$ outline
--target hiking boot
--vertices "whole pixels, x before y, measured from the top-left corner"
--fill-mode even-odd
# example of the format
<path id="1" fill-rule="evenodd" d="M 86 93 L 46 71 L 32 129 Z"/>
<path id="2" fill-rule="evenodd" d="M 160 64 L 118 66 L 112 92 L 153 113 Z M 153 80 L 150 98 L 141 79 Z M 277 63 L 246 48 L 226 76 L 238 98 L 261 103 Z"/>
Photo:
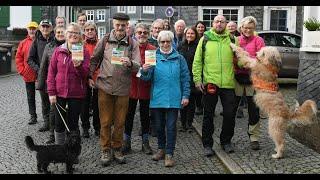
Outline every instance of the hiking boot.
<path id="1" fill-rule="evenodd" d="M 149 142 L 146 142 L 142 144 L 142 150 L 145 154 L 150 155 L 153 153 L 151 148 L 149 144 Z"/>
<path id="2" fill-rule="evenodd" d="M 89 138 L 90 137 L 89 132 L 89 130 L 87 129 L 83 129 L 83 137 L 85 138 Z"/>
<path id="3" fill-rule="evenodd" d="M 173 160 L 173 156 L 168 154 L 166 155 L 165 156 L 165 167 L 173 167 L 175 165 L 175 161 Z"/>
<path id="4" fill-rule="evenodd" d="M 227 153 L 234 153 L 234 148 L 232 144 L 230 143 L 222 145 L 222 149 Z"/>
<path id="5" fill-rule="evenodd" d="M 37 117 L 33 116 L 31 116 L 31 118 L 29 120 L 28 124 L 31 125 L 32 125 L 37 123 Z"/>
<path id="6" fill-rule="evenodd" d="M 123 154 L 127 154 L 131 152 L 131 140 L 127 140 L 129 139 L 122 141 L 124 142 L 122 148 L 121 147 L 121 151 Z"/>
<path id="7" fill-rule="evenodd" d="M 115 149 L 113 156 L 114 154 L 114 159 L 120 164 L 125 164 L 126 162 L 124 154 L 122 153 L 120 149 L 116 150 Z"/>
<path id="8" fill-rule="evenodd" d="M 55 139 L 54 134 L 53 134 L 49 136 L 49 140 L 45 142 L 47 143 L 45 144 L 51 144 L 55 143 Z"/>
<path id="9" fill-rule="evenodd" d="M 39 132 L 43 132 L 48 131 L 50 130 L 49 125 L 49 123 L 44 123 L 44 124 L 39 130 Z"/>
<path id="10" fill-rule="evenodd" d="M 260 148 L 259 142 L 257 141 L 254 141 L 250 142 L 250 148 L 253 150 L 259 150 Z"/>
<path id="11" fill-rule="evenodd" d="M 213 156 L 214 153 L 211 147 L 205 147 L 204 150 L 204 154 L 206 157 L 210 157 Z"/>
<path id="12" fill-rule="evenodd" d="M 101 156 L 100 161 L 103 166 L 107 166 L 110 165 L 110 164 L 112 160 L 112 155 L 110 150 L 106 150 L 102 152 Z"/>
<path id="13" fill-rule="evenodd" d="M 157 161 L 161 160 L 165 158 L 165 153 L 164 149 L 159 149 L 157 153 L 152 156 L 152 160 Z"/>

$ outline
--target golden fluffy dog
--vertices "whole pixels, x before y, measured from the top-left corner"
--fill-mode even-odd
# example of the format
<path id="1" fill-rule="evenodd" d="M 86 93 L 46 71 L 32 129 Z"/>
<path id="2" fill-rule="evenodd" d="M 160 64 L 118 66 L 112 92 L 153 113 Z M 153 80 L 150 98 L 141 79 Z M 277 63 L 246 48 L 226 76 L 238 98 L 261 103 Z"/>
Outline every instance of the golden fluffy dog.
<path id="1" fill-rule="evenodd" d="M 250 58 L 247 52 L 246 52 L 241 48 L 231 43 L 231 47 L 236 54 L 239 62 L 246 68 L 251 69 L 251 76 L 252 84 L 256 92 L 254 98 L 258 107 L 268 115 L 269 119 L 268 128 L 269 134 L 273 140 L 276 146 L 275 150 L 277 153 L 272 155 L 273 158 L 283 158 L 285 139 L 285 134 L 288 122 L 290 121 L 298 125 L 307 125 L 312 123 L 316 119 L 317 107 L 316 103 L 311 100 L 306 100 L 300 107 L 298 101 L 294 110 L 290 109 L 286 103 L 282 94 L 278 90 L 277 76 L 281 65 L 281 57 L 277 49 L 273 47 L 263 47 L 257 54 L 256 59 Z"/>

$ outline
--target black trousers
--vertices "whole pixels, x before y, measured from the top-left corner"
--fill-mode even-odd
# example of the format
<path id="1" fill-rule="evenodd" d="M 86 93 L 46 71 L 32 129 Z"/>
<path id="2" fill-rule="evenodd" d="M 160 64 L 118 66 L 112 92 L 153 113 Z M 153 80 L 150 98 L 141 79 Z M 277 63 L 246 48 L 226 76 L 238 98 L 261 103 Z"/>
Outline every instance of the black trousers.
<path id="1" fill-rule="evenodd" d="M 66 99 L 66 98 L 57 97 L 57 103 L 60 105 L 58 105 L 54 108 L 55 110 L 55 131 L 59 133 L 66 131 L 64 130 L 66 129 L 62 119 L 57 109 L 58 108 L 68 127 L 70 131 L 75 131 L 79 132 L 79 125 L 78 125 L 80 113 L 81 113 L 81 109 L 83 101 L 83 99 L 69 98 Z M 67 110 L 67 112 L 63 111 L 61 107 L 60 106 Z M 68 104 L 68 108 L 66 109 L 66 104 Z"/>
<path id="2" fill-rule="evenodd" d="M 95 130 L 96 131 L 100 131 L 100 121 L 99 117 L 98 98 L 98 89 L 92 89 L 92 88 L 88 86 L 87 90 L 87 94 L 84 100 L 82 107 L 81 116 L 80 114 L 82 124 L 82 128 L 86 130 L 90 129 L 90 119 L 89 121 L 90 116 L 89 112 L 91 108 L 93 111 L 93 126 Z"/>
<path id="3" fill-rule="evenodd" d="M 220 144 L 222 145 L 226 144 L 231 143 L 231 140 L 234 134 L 235 120 L 235 113 L 234 109 L 235 103 L 235 94 L 234 89 L 225 89 L 219 88 L 216 93 L 217 94 L 212 95 L 207 93 L 205 94 L 203 99 L 204 105 L 204 114 L 202 128 L 202 142 L 204 147 L 212 147 L 213 145 L 213 140 L 212 136 L 214 132 L 214 128 L 213 117 L 218 100 L 218 96 L 220 97 L 223 109 L 223 117 L 222 130 L 220 134 Z"/>
<path id="4" fill-rule="evenodd" d="M 193 122 L 195 111 L 195 94 L 191 93 L 189 99 L 189 104 L 187 106 L 180 110 L 181 119 L 182 127 L 187 127 L 185 126 L 191 127 Z"/>
<path id="5" fill-rule="evenodd" d="M 203 97 L 202 93 L 200 92 L 201 93 L 196 93 L 194 94 L 196 106 L 197 108 L 202 109 L 203 107 L 202 97 Z"/>
<path id="6" fill-rule="evenodd" d="M 125 125 L 125 134 L 129 136 L 132 134 L 133 122 L 135 114 L 137 104 L 138 100 L 140 105 L 139 111 L 140 109 L 140 119 L 142 130 L 142 134 L 148 134 L 149 132 L 150 123 L 149 114 L 149 106 L 150 100 L 135 99 L 129 98 L 129 101 L 128 112 L 126 116 Z"/>
<path id="7" fill-rule="evenodd" d="M 42 115 L 45 123 L 49 123 L 50 107 L 50 103 L 48 93 L 42 90 L 39 90 L 40 95 L 41 99 L 42 111 Z"/>
<path id="8" fill-rule="evenodd" d="M 258 123 L 260 118 L 259 115 L 259 109 L 256 105 L 254 101 L 253 96 L 245 96 L 247 100 L 248 106 L 248 111 L 249 117 L 248 124 L 250 125 L 254 125 Z M 236 113 L 239 105 L 239 103 L 242 97 L 240 96 L 236 96 L 235 108 L 234 110 Z"/>
<path id="9" fill-rule="evenodd" d="M 36 92 L 35 89 L 35 82 L 25 82 L 26 88 L 27 97 L 29 112 L 30 116 L 35 117 L 37 117 L 36 110 L 35 93 Z"/>

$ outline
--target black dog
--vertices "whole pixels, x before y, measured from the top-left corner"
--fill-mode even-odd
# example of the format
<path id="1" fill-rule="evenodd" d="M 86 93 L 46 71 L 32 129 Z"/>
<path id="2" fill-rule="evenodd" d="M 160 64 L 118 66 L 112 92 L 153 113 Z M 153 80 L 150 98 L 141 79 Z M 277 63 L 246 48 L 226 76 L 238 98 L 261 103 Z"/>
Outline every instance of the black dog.
<path id="1" fill-rule="evenodd" d="M 35 145 L 33 140 L 30 136 L 26 136 L 25 139 L 26 144 L 28 148 L 32 151 L 36 151 L 37 153 L 36 157 L 37 159 L 37 168 L 38 172 L 43 172 L 47 174 L 50 173 L 47 169 L 50 163 L 66 163 L 66 169 L 67 173 L 73 173 L 73 165 L 77 159 L 81 152 L 81 139 L 79 134 L 77 133 L 70 133 L 72 134 L 68 135 L 66 141 L 64 145 Z"/>

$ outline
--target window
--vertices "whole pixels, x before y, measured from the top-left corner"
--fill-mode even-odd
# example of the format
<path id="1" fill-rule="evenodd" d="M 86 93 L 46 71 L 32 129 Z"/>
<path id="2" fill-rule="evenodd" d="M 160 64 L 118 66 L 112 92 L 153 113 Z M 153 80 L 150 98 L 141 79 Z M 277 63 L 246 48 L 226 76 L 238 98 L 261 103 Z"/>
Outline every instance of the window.
<path id="1" fill-rule="evenodd" d="M 97 10 L 97 21 L 100 21 L 105 22 L 105 10 Z"/>
<path id="2" fill-rule="evenodd" d="M 94 10 L 86 10 L 87 21 L 94 21 Z"/>
<path id="3" fill-rule="evenodd" d="M 127 13 L 130 14 L 135 14 L 136 12 L 136 6 L 127 6 Z"/>
<path id="4" fill-rule="evenodd" d="M 148 14 L 154 14 L 154 6 L 143 6 L 143 13 Z"/>
<path id="5" fill-rule="evenodd" d="M 202 11 L 202 19 L 204 22 L 207 28 L 207 30 L 211 28 L 212 26 L 212 22 L 216 15 L 221 14 L 226 17 L 227 22 L 232 21 L 233 21 L 238 24 L 238 21 L 240 12 L 240 8 L 211 8 L 207 7 L 209 8 L 203 8 Z"/>
<path id="6" fill-rule="evenodd" d="M 301 40 L 301 38 L 297 36 L 288 34 L 278 34 L 277 38 L 278 40 L 278 46 L 287 47 L 289 47 L 300 48 Z"/>
<path id="7" fill-rule="evenodd" d="M 266 47 L 267 46 L 276 46 L 277 42 L 276 39 L 275 34 L 269 33 L 262 33 L 264 34 L 259 34 L 260 37 L 264 39 Z"/>
<path id="8" fill-rule="evenodd" d="M 98 27 L 98 39 L 102 39 L 105 34 L 106 34 L 106 30 L 105 27 Z"/>
<path id="9" fill-rule="evenodd" d="M 117 6 L 117 12 L 126 13 L 126 6 Z"/>
<path id="10" fill-rule="evenodd" d="M 285 10 L 271 10 L 270 28 L 270 30 L 271 30 L 288 31 L 287 24 L 287 11 Z"/>

